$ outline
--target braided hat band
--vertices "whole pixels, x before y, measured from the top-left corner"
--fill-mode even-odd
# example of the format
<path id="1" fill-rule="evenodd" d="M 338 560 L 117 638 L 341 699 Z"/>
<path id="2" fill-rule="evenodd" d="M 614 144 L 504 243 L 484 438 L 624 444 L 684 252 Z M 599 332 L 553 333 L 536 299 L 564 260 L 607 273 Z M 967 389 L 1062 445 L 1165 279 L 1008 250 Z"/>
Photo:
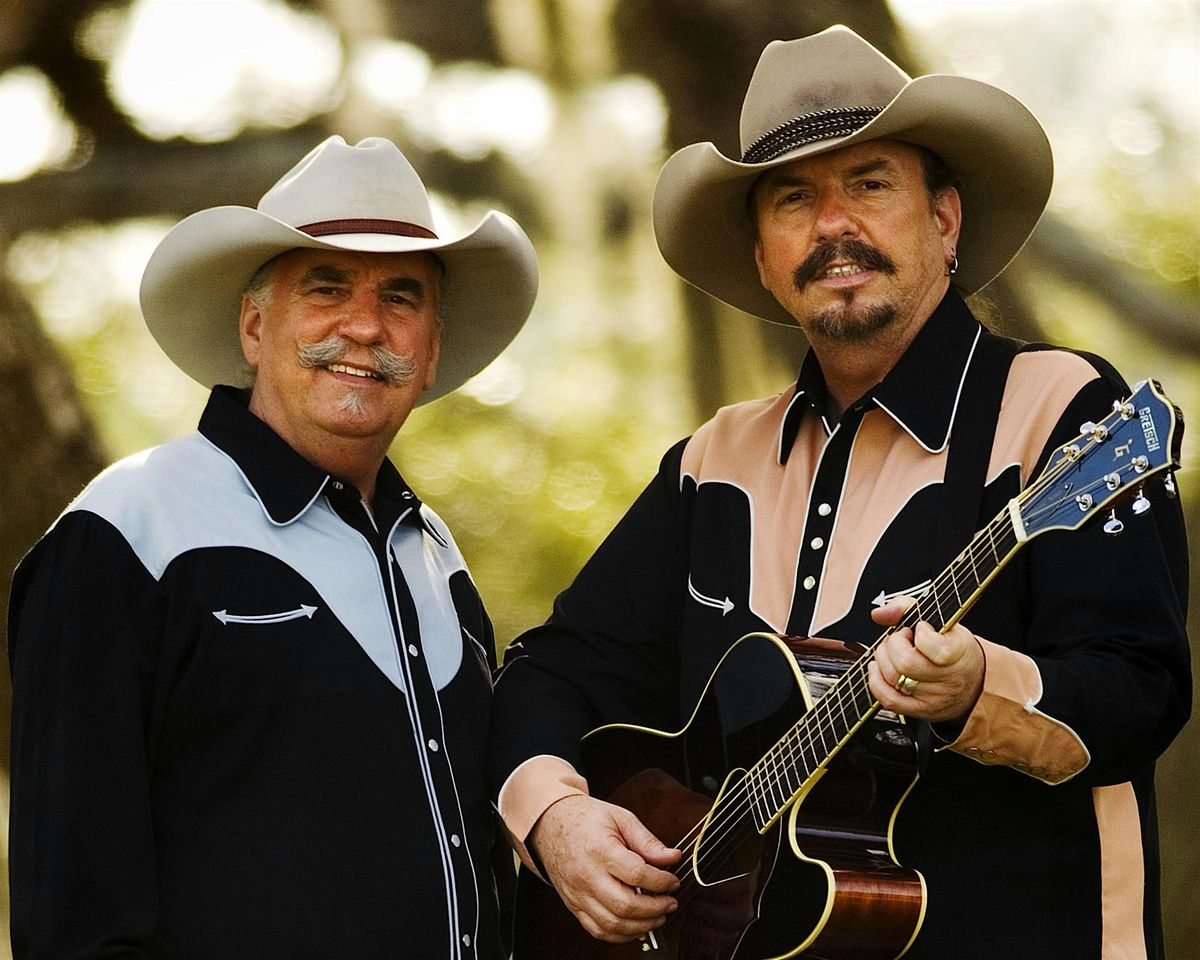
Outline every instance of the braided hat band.
<path id="1" fill-rule="evenodd" d="M 855 107 L 851 108 L 830 108 L 802 115 L 787 121 L 755 140 L 741 157 L 741 163 L 762 163 L 770 161 L 805 144 L 847 136 L 858 131 L 883 111 L 882 107 Z"/>

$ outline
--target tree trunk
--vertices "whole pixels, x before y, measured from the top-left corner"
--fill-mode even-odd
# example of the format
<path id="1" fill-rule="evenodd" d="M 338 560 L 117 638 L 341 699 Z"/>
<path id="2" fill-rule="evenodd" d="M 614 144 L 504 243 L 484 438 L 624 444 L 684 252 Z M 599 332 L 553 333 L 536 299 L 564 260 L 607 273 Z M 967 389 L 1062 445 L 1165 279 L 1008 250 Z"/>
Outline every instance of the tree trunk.
<path id="1" fill-rule="evenodd" d="M 9 280 L 0 273 L 0 447 L 4 452 L 5 466 L 0 475 L 0 609 L 7 610 L 12 571 L 22 557 L 80 490 L 107 462 L 91 420 L 74 385 L 72 373 L 58 350 L 42 331 L 29 304 Z M 0 668 L 6 681 L 0 684 L 0 761 L 7 770 L 9 754 L 10 685 L 7 681 L 7 657 Z M 6 621 L 0 621 L 0 636 L 4 636 Z"/>

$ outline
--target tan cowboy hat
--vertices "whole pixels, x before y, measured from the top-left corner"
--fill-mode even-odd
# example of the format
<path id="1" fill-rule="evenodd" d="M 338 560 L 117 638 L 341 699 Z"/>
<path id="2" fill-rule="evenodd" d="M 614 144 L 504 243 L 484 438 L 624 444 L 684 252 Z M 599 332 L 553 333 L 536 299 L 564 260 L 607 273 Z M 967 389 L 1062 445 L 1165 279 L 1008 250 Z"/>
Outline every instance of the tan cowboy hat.
<path id="1" fill-rule="evenodd" d="M 262 196 L 257 208 L 225 206 L 203 210 L 184 219 L 165 236 L 150 258 L 141 282 L 140 299 L 147 326 L 166 354 L 183 371 L 205 386 L 246 382 L 247 370 L 238 335 L 239 306 L 247 283 L 264 263 L 286 250 L 305 248 L 374 252 L 433 251 L 446 265 L 441 356 L 436 384 L 420 397 L 424 403 L 455 390 L 496 358 L 522 327 L 534 303 L 538 282 L 537 258 L 529 240 L 518 224 L 502 212 L 490 211 L 471 232 L 449 236 L 435 227 L 425 187 L 408 160 L 394 144 L 383 138 L 367 138 L 352 147 L 335 135 L 316 147 Z"/>
<path id="2" fill-rule="evenodd" d="M 993 281 L 1023 246 L 1045 207 L 1052 181 L 1052 156 L 1047 137 L 1035 117 L 1014 97 L 986 83 L 952 75 L 928 75 L 913 79 L 853 31 L 839 25 L 804 39 L 771 42 L 763 51 L 746 92 L 740 123 L 742 157 L 736 161 L 723 156 L 712 143 L 691 144 L 669 158 L 659 176 L 653 199 L 653 221 L 657 242 L 666 261 L 686 280 L 731 305 L 773 322 L 795 324 L 795 319 L 761 286 L 754 258 L 755 235 L 747 204 L 752 184 L 766 169 L 869 140 L 894 139 L 926 147 L 940 156 L 956 174 L 963 207 L 963 221 L 957 253 L 960 266 L 953 282 L 966 295 Z"/>

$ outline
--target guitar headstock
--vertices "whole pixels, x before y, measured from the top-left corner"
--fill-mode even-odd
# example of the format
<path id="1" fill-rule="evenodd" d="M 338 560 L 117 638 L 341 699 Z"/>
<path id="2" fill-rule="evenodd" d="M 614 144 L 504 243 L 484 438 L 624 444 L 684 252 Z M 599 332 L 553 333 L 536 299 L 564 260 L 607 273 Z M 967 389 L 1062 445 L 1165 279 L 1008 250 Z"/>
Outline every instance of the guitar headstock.
<path id="1" fill-rule="evenodd" d="M 1150 506 L 1141 490 L 1147 479 L 1166 472 L 1167 490 L 1175 493 L 1170 472 L 1178 468 L 1183 429 L 1182 413 L 1165 397 L 1156 381 L 1142 381 L 1128 399 L 1114 403 L 1112 412 L 1100 422 L 1084 424 L 1080 436 L 1057 450 L 1036 482 L 1020 495 L 1016 502 L 1026 538 L 1051 529 L 1076 529 L 1097 514 L 1116 505 L 1121 500 L 1135 495 L 1134 513 L 1142 513 Z M 1114 517 L 1106 525 L 1107 532 L 1119 533 L 1122 523 Z"/>

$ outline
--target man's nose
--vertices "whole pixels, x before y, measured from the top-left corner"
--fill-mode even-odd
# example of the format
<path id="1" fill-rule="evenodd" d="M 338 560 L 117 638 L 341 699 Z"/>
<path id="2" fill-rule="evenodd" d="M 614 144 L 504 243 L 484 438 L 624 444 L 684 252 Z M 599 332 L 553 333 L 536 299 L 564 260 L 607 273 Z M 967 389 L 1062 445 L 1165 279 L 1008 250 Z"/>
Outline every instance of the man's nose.
<path id="1" fill-rule="evenodd" d="M 833 241 L 858 234 L 858 223 L 852 213 L 848 199 L 838 191 L 826 191 L 818 197 L 814 227 L 817 241 Z"/>
<path id="2" fill-rule="evenodd" d="M 382 341 L 384 330 L 384 306 L 375 292 L 356 293 L 347 303 L 338 325 L 338 332 L 352 341 L 366 345 Z"/>

